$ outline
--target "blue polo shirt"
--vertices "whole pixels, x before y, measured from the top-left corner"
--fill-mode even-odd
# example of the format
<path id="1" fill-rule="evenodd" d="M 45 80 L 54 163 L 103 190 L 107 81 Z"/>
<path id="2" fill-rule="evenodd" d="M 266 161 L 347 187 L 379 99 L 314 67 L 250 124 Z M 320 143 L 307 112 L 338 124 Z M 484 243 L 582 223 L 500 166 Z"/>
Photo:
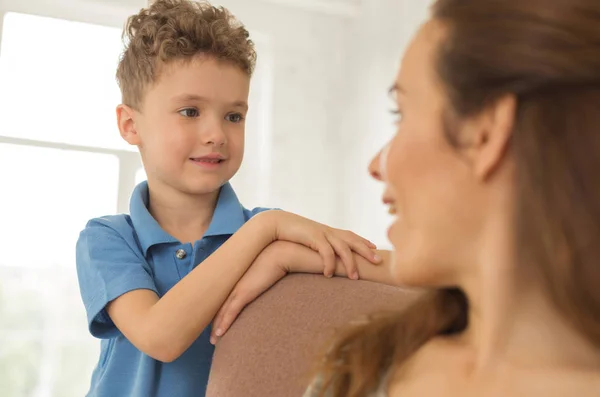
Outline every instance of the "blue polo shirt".
<path id="1" fill-rule="evenodd" d="M 229 182 L 221 188 L 213 218 L 205 235 L 193 244 L 183 244 L 163 230 L 148 211 L 148 184 L 144 182 L 136 186 L 130 201 L 130 215 L 123 214 L 98 218 L 90 220 L 78 239 L 76 251 L 76 263 L 81 295 L 86 309 L 89 328 L 92 335 L 101 339 L 101 349 L 99 361 L 93 373 L 88 397 L 193 397 L 204 396 L 213 354 L 213 346 L 209 343 L 210 327 L 206 328 L 195 342 L 176 360 L 170 363 L 162 363 L 141 352 L 127 340 L 115 326 L 105 311 L 106 304 L 131 290 L 144 289 L 153 290 L 160 298 L 195 267 L 207 258 L 251 217 L 265 209 L 248 210 L 241 205 Z"/>

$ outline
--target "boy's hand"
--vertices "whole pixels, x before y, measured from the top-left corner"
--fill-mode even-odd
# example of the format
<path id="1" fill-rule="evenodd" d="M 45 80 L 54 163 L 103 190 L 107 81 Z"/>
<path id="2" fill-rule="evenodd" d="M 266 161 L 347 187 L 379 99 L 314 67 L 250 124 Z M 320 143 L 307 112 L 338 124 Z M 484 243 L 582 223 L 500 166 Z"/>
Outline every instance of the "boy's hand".
<path id="1" fill-rule="evenodd" d="M 328 277 L 334 276 L 336 261 L 336 255 L 341 258 L 349 278 L 358 279 L 357 266 L 352 253 L 354 252 L 375 264 L 379 263 L 381 260 L 374 251 L 377 247 L 373 243 L 359 236 L 352 232 L 333 228 L 297 215 L 283 211 L 270 211 L 264 214 L 272 221 L 275 232 L 274 239 L 297 243 L 308 247 L 319 253 L 323 259 L 324 265 L 324 274 Z"/>
<path id="2" fill-rule="evenodd" d="M 245 306 L 254 300 L 288 273 L 285 263 L 282 259 L 285 258 L 285 245 L 281 245 L 276 242 L 264 249 L 237 284 L 214 318 L 210 340 L 212 344 L 215 344 L 218 338 L 222 336 L 226 332 Z"/>

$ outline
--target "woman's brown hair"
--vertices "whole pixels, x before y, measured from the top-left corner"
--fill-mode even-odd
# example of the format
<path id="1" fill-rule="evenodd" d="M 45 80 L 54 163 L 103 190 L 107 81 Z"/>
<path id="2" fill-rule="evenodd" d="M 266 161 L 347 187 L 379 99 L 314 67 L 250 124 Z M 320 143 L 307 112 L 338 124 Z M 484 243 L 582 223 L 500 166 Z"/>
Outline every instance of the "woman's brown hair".
<path id="1" fill-rule="evenodd" d="M 448 96 L 450 119 L 455 120 L 475 115 L 502 96 L 513 94 L 518 102 L 514 128 L 510 146 L 518 171 L 515 239 L 518 245 L 520 266 L 527 266 L 538 274 L 551 301 L 573 327 L 600 348 L 600 176 L 600 85 L 600 0 L 437 0 L 432 7 L 432 17 L 445 25 L 448 33 L 438 48 L 435 68 Z M 432 337 L 463 330 L 467 324 L 468 303 L 464 294 L 457 290 L 439 290 L 426 294 L 405 311 L 374 316 L 370 321 L 344 329 L 329 348 L 319 369 L 323 382 L 323 395 L 330 397 L 364 397 L 375 391 L 388 368 L 400 365 Z M 451 125 L 446 131 L 449 143 L 456 144 Z"/>

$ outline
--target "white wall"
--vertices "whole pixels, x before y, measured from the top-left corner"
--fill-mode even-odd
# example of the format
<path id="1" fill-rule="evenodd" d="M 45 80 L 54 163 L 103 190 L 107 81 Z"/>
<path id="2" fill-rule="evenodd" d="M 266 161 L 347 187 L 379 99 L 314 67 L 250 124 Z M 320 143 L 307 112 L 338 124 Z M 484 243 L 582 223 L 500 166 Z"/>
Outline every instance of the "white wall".
<path id="1" fill-rule="evenodd" d="M 340 120 L 343 116 L 341 89 L 345 83 L 344 66 L 345 53 L 344 44 L 349 25 L 347 18 L 259 1 L 220 1 L 241 19 L 251 31 L 260 33 L 268 43 L 272 63 L 271 68 L 273 82 L 270 130 L 272 143 L 269 198 L 260 205 L 278 206 L 329 223 L 338 223 L 340 181 L 339 168 L 340 159 L 337 139 Z M 259 49 L 259 64 L 265 60 Z"/>
<path id="2" fill-rule="evenodd" d="M 269 52 L 266 57 L 259 44 L 259 68 L 262 62 L 268 62 L 272 80 L 272 100 L 269 124 L 271 133 L 271 141 L 269 194 L 265 201 L 256 204 L 280 207 L 328 222 L 333 222 L 336 209 L 336 194 L 329 194 L 336 189 L 335 185 L 336 173 L 328 165 L 334 163 L 328 156 L 330 149 L 329 139 L 336 128 L 336 121 L 327 109 L 335 109 L 336 96 L 332 89 L 342 80 L 339 74 L 342 53 L 339 49 L 345 29 L 344 18 L 337 18 L 258 1 L 220 1 L 226 6 L 253 32 L 258 32 Z M 247 142 L 251 146 L 253 137 L 248 135 Z"/>
<path id="3" fill-rule="evenodd" d="M 396 106 L 387 94 L 394 81 L 403 51 L 416 30 L 426 17 L 430 0 L 370 0 L 363 3 L 361 16 L 354 21 L 349 31 L 345 45 L 347 63 L 350 67 L 346 73 L 349 84 L 345 95 L 347 99 L 345 106 L 350 109 L 339 134 L 339 140 L 342 146 L 339 175 L 343 177 L 343 183 L 340 187 L 342 207 L 338 219 L 341 227 L 350 229 L 371 239 L 380 246 L 384 247 L 388 246 L 386 232 L 390 220 L 381 201 L 382 185 L 369 177 L 367 170 L 368 165 L 372 158 L 392 136 L 394 132 L 393 118 L 389 111 Z"/>

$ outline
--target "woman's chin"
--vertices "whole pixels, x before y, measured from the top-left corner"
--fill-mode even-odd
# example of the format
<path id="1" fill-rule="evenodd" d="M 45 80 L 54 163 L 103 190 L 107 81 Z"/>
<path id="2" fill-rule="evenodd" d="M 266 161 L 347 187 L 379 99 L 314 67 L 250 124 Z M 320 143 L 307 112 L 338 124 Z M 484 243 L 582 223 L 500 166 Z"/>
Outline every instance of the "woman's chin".
<path id="1" fill-rule="evenodd" d="M 406 240 L 403 236 L 407 235 L 402 230 L 402 224 L 399 219 L 395 218 L 393 223 L 388 227 L 387 232 L 387 236 L 388 240 L 393 246 L 395 251 L 402 252 L 401 250 L 403 245 L 406 245 Z"/>
<path id="2" fill-rule="evenodd" d="M 403 226 L 399 219 L 395 219 L 388 229 L 388 239 L 393 247 L 393 250 L 390 261 L 390 269 L 392 277 L 398 285 L 413 285 L 421 272 L 420 267 L 416 265 L 414 246 L 414 239 L 411 239 L 411 234 Z"/>
<path id="3" fill-rule="evenodd" d="M 395 240 L 394 236 L 397 228 L 398 219 L 394 219 L 393 223 L 391 223 L 387 230 L 387 236 L 388 240 L 394 247 L 396 250 L 396 245 L 394 241 Z"/>
<path id="4" fill-rule="evenodd" d="M 423 280 L 427 275 L 422 273 L 425 269 L 421 266 L 417 265 L 418 261 L 414 260 L 411 256 L 407 246 L 404 244 L 403 246 L 399 245 L 394 245 L 390 260 L 390 269 L 391 275 L 396 285 L 407 287 L 415 287 L 419 288 L 423 286 Z"/>

